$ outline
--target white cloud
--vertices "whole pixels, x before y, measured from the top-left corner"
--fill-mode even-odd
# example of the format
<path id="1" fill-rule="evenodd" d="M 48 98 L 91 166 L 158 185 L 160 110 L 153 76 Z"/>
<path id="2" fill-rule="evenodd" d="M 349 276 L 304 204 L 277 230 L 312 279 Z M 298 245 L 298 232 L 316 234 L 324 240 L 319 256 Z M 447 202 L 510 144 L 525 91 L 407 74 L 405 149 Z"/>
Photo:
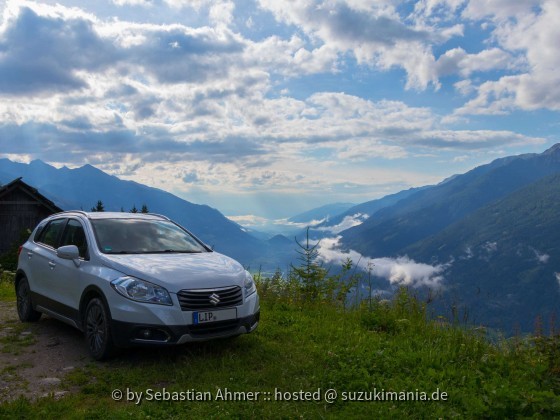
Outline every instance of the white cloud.
<path id="1" fill-rule="evenodd" d="M 451 74 L 459 74 L 464 77 L 468 77 L 474 72 L 480 72 L 498 69 L 506 69 L 512 66 L 513 57 L 508 53 L 498 48 L 487 49 L 475 54 L 469 54 L 462 48 L 458 47 L 447 51 L 439 57 L 436 63 L 436 69 L 439 77 Z"/>
<path id="2" fill-rule="evenodd" d="M 476 91 L 476 89 L 473 85 L 471 81 L 472 80 L 467 79 L 466 80 L 462 80 L 453 84 L 454 87 L 457 91 L 463 95 L 469 95 L 474 92 Z"/>
<path id="3" fill-rule="evenodd" d="M 496 252 L 498 248 L 498 246 L 497 242 L 492 242 L 488 241 L 483 244 L 482 243 L 482 247 L 488 254 Z"/>
<path id="4" fill-rule="evenodd" d="M 210 7 L 209 15 L 211 20 L 214 24 L 223 25 L 230 25 L 233 19 L 233 14 L 235 7 L 234 1 L 223 1 L 217 2 Z"/>
<path id="5" fill-rule="evenodd" d="M 545 253 L 541 253 L 537 250 L 533 248 L 534 249 L 532 249 L 538 262 L 544 264 L 546 264 L 548 261 L 550 257 L 551 256 Z"/>
<path id="6" fill-rule="evenodd" d="M 321 226 L 316 229 L 320 231 L 325 231 L 329 232 L 333 234 L 337 234 L 343 231 L 352 227 L 357 226 L 361 224 L 370 217 L 366 214 L 357 213 L 357 214 L 345 216 L 341 222 L 335 225 L 331 226 Z"/>
<path id="7" fill-rule="evenodd" d="M 342 264 L 347 258 L 351 258 L 353 262 L 366 271 L 372 266 L 372 274 L 387 280 L 392 284 L 416 287 L 425 286 L 433 288 L 437 288 L 441 287 L 444 280 L 443 273 L 450 266 L 442 264 L 434 266 L 427 264 L 416 262 L 406 256 L 394 258 L 372 258 L 366 257 L 353 250 L 345 252 L 340 249 L 339 243 L 341 236 L 334 238 L 324 238 L 319 243 L 318 249 L 320 258 L 327 262 L 337 264 Z"/>
<path id="8" fill-rule="evenodd" d="M 485 18 L 493 18 L 501 20 L 506 20 L 512 17 L 516 17 L 526 15 L 532 11 L 537 6 L 541 3 L 541 0 L 469 0 L 466 7 L 463 12 L 463 16 L 467 18 L 477 20 Z"/>
<path id="9" fill-rule="evenodd" d="M 293 2 L 288 5 L 272 0 L 259 0 L 260 6 L 272 12 L 278 21 L 299 26 L 314 42 L 321 43 L 335 49 L 341 53 L 351 52 L 360 63 L 378 66 L 383 69 L 398 67 L 406 70 L 408 76 L 406 88 L 424 89 L 430 84 L 439 87 L 435 71 L 435 61 L 430 45 L 434 42 L 439 42 L 461 33 L 461 29 L 455 26 L 433 27 L 409 25 L 405 18 L 401 17 L 391 1 L 366 2 L 358 1 L 316 1 L 302 0 Z"/>
<path id="10" fill-rule="evenodd" d="M 265 225 L 269 223 L 269 219 L 260 216 L 252 215 L 239 215 L 235 216 L 226 216 L 231 220 L 243 226 L 252 227 Z"/>
<path id="11" fill-rule="evenodd" d="M 152 6 L 152 1 L 150 0 L 112 0 L 113 3 L 118 6 L 142 6 L 147 7 Z"/>
<path id="12" fill-rule="evenodd" d="M 560 110 L 560 93 L 557 88 L 560 83 L 560 74 L 557 70 L 560 66 L 560 56 L 557 45 L 560 38 L 560 27 L 558 23 L 560 16 L 560 4 L 557 0 L 525 1 L 494 0 L 490 2 L 471 1 L 465 12 L 466 16 L 476 18 L 489 17 L 495 25 L 493 35 L 503 49 L 521 56 L 525 62 L 526 71 L 512 75 L 505 75 L 494 81 L 485 81 L 477 88 L 477 96 L 455 112 L 459 114 L 497 114 L 510 112 L 515 109 L 530 110 L 545 109 Z"/>

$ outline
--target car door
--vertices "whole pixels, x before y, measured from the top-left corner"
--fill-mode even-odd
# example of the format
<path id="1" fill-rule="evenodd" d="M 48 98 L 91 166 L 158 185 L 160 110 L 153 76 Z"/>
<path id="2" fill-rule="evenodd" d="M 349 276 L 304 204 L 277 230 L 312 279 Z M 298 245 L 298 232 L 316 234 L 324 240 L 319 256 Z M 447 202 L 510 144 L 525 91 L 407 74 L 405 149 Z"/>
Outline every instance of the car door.
<path id="1" fill-rule="evenodd" d="M 56 266 L 56 249 L 60 240 L 62 233 L 67 222 L 67 218 L 58 218 L 52 220 L 47 224 L 36 238 L 29 249 L 25 251 L 29 260 L 29 271 L 28 276 L 34 302 L 43 307 L 50 309 L 56 305 L 56 294 L 52 287 L 54 275 L 54 270 Z"/>
<path id="2" fill-rule="evenodd" d="M 73 218 L 69 218 L 62 233 L 58 246 L 74 245 L 78 248 L 80 256 L 79 260 L 76 264 L 73 260 L 63 259 L 55 256 L 54 260 L 55 266 L 52 271 L 53 275 L 51 279 L 51 288 L 56 299 L 61 305 L 60 309 L 61 314 L 73 319 L 79 319 L 79 303 L 82 292 L 85 286 L 85 272 L 89 263 L 89 251 L 88 242 L 84 228 L 81 222 L 77 219 Z"/>

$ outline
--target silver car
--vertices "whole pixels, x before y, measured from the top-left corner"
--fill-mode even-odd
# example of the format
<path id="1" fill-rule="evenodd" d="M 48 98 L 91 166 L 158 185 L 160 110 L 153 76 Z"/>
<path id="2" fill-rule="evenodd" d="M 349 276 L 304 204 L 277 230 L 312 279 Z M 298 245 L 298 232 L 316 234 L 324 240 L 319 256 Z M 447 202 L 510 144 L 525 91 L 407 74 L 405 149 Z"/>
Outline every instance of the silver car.
<path id="1" fill-rule="evenodd" d="M 21 247 L 15 282 L 19 318 L 26 322 L 38 320 L 43 313 L 72 325 L 84 332 L 88 350 L 93 358 L 100 360 L 109 357 L 115 348 L 140 344 L 167 345 L 238 335 L 254 331 L 258 327 L 260 311 L 259 298 L 252 276 L 235 260 L 213 251 L 184 228 L 161 215 L 124 213 L 71 211 L 55 214 L 44 220 L 35 228 L 27 242 Z"/>

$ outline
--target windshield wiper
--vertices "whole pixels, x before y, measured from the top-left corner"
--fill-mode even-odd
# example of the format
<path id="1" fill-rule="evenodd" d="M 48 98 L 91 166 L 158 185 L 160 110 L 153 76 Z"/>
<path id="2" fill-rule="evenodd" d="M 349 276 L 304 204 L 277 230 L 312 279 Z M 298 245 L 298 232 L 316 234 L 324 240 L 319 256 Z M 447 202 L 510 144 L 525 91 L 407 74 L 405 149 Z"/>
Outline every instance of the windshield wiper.
<path id="1" fill-rule="evenodd" d="M 167 250 L 155 251 L 150 251 L 145 253 L 188 253 L 186 254 L 195 253 L 199 253 L 202 251 L 192 250 L 181 250 L 169 249 L 165 249 Z"/>

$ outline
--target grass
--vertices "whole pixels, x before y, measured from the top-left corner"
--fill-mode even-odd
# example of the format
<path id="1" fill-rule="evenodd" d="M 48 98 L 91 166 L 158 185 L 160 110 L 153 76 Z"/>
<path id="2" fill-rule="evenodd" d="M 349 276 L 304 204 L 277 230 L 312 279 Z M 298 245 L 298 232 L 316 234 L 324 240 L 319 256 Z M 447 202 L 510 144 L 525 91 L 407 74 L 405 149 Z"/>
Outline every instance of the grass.
<path id="1" fill-rule="evenodd" d="M 16 299 L 13 282 L 14 278 L 14 274 L 6 271 L 2 271 L 0 266 L 0 300 L 5 301 L 15 301 Z"/>
<path id="2" fill-rule="evenodd" d="M 390 302 L 374 301 L 371 308 L 347 310 L 329 303 L 304 302 L 264 286 L 260 286 L 262 314 L 261 324 L 255 333 L 242 337 L 163 349 L 129 349 L 109 362 L 92 364 L 67 374 L 63 386 L 79 390 L 59 400 L 45 398 L 33 403 L 24 399 L 0 404 L 0 418 L 38 418 L 43 417 L 86 418 L 294 418 L 378 417 L 383 418 L 463 417 L 468 418 L 549 417 L 560 416 L 558 340 L 549 336 L 526 341 L 520 339 L 491 344 L 480 331 L 468 331 L 446 323 L 427 321 L 425 305 L 403 290 Z M 383 390 L 389 392 L 406 392 L 417 395 L 447 392 L 447 401 L 343 401 L 344 397 L 373 397 Z M 140 403 L 113 400 L 111 394 L 115 389 L 142 393 L 168 392 L 167 398 L 182 397 L 184 401 L 149 401 L 145 399 Z M 260 392 L 255 401 L 218 401 L 217 396 L 225 394 L 232 391 L 231 398 Z M 339 397 L 332 403 L 324 402 L 324 393 L 330 389 L 335 389 Z M 308 392 L 309 399 L 319 395 L 319 401 L 299 401 L 306 396 L 299 391 Z M 200 401 L 184 400 L 207 397 L 212 400 Z M 14 298 L 3 294 L 2 300 Z M 284 398 L 278 401 L 278 391 Z"/>
<path id="3" fill-rule="evenodd" d="M 0 351 L 3 353 L 9 353 L 15 355 L 19 355 L 23 353 L 28 346 L 35 344 L 37 340 L 31 332 L 28 325 L 17 322 L 16 323 L 10 322 L 5 324 L 11 328 L 7 334 L 0 338 Z"/>

